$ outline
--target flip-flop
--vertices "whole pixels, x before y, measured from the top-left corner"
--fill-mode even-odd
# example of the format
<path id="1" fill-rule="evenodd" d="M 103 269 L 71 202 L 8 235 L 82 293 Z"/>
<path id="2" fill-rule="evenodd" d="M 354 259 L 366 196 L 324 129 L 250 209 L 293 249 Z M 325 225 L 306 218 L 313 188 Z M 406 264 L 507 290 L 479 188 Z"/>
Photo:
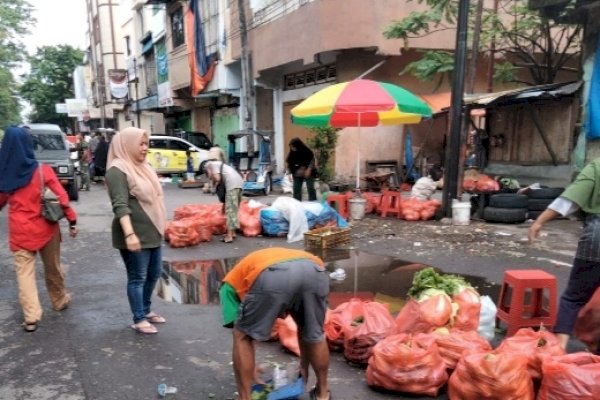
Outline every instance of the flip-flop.
<path id="1" fill-rule="evenodd" d="M 310 398 L 310 400 L 317 400 L 316 389 L 316 387 L 315 387 L 309 392 Z M 333 400 L 332 396 L 330 391 L 329 390 L 328 395 L 329 395 L 328 400 Z"/>
<path id="2" fill-rule="evenodd" d="M 224 243 L 232 243 L 233 241 L 233 239 L 229 240 L 227 240 L 224 238 L 220 240 Z"/>
<path id="3" fill-rule="evenodd" d="M 134 324 L 130 326 L 132 327 L 131 328 L 137 332 L 143 334 L 154 334 L 158 333 L 158 330 L 153 325 L 149 324 L 149 326 L 139 326 L 135 324 Z"/>
<path id="4" fill-rule="evenodd" d="M 30 323 L 24 322 L 23 324 L 23 328 L 25 332 L 31 333 L 36 331 L 37 329 L 37 323 Z"/>
<path id="5" fill-rule="evenodd" d="M 160 315 L 155 313 L 151 313 L 147 315 L 146 316 L 147 321 L 153 324 L 159 324 L 166 323 L 166 319 Z"/>

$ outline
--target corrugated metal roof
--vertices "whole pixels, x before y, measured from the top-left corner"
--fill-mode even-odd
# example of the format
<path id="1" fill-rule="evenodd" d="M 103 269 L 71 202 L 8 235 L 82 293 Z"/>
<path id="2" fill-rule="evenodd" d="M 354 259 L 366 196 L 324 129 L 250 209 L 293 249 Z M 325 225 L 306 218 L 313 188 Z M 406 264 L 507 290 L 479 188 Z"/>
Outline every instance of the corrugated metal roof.
<path id="1" fill-rule="evenodd" d="M 490 93 L 469 95 L 465 95 L 464 101 L 465 105 L 469 105 L 476 108 L 487 107 L 494 105 L 518 102 L 530 99 L 558 98 L 571 95 L 578 91 L 582 84 L 581 80 L 576 82 L 544 85 L 522 88 L 494 93 Z"/>

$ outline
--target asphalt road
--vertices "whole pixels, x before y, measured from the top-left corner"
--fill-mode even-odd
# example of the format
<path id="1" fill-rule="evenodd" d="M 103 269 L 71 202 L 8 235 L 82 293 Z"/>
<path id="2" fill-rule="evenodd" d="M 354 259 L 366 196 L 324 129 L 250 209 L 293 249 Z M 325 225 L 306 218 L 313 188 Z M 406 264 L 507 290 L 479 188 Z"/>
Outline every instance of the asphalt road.
<path id="1" fill-rule="evenodd" d="M 179 287 L 181 293 L 174 295 L 163 281 L 160 295 L 154 298 L 155 310 L 168 318 L 157 336 L 141 336 L 128 327 L 131 319 L 125 291 L 125 272 L 120 258 L 110 243 L 111 208 L 103 186 L 93 185 L 91 192 L 81 192 L 81 199 L 75 206 L 79 216 L 80 234 L 76 239 L 64 237 L 62 257 L 67 273 L 67 285 L 73 296 L 72 307 L 60 313 L 52 310 L 44 288 L 42 274 L 38 274 L 38 285 L 45 313 L 38 330 L 32 334 L 24 333 L 20 326 L 22 318 L 18 302 L 12 262 L 6 239 L 7 225 L 6 211 L 0 214 L 0 400 L 77 400 L 129 399 L 138 400 L 158 398 L 157 385 L 161 383 L 177 387 L 178 393 L 169 397 L 175 399 L 228 399 L 233 397 L 235 387 L 231 363 L 231 332 L 221 327 L 219 310 L 214 301 L 214 287 L 211 293 L 197 293 L 196 304 L 181 304 L 163 299 L 193 300 L 194 288 Z M 505 269 L 539 267 L 554 273 L 558 278 L 560 291 L 564 287 L 579 225 L 571 221 L 559 221 L 550 227 L 538 245 L 533 247 L 524 244 L 525 226 L 509 226 L 475 223 L 467 227 L 453 227 L 434 222 L 407 224 L 397 220 L 369 217 L 355 225 L 352 244 L 345 247 L 346 255 L 328 254 L 326 258 L 342 263 L 347 254 L 366 264 L 372 255 L 378 256 L 376 263 L 388 263 L 386 268 L 424 263 L 438 267 L 444 271 L 467 275 L 493 295 Z M 175 249 L 164 246 L 164 258 L 171 266 L 179 261 L 202 260 L 225 260 L 225 265 L 255 249 L 271 246 L 303 247 L 303 243 L 287 244 L 284 238 L 239 238 L 232 244 L 221 243 L 218 238 L 191 248 Z M 375 392 L 367 387 L 363 369 L 348 365 L 340 354 L 332 354 L 331 383 L 335 398 L 343 400 L 419 398 Z M 165 187 L 167 207 L 170 217 L 175 208 L 183 204 L 216 202 L 216 198 L 194 189 L 181 189 L 168 183 Z M 286 362 L 295 359 L 275 342 L 258 345 L 258 360 Z M 203 276 L 197 272 L 189 275 L 186 282 L 200 282 Z M 354 284 L 368 281 L 357 269 Z M 268 204 L 275 196 L 254 198 Z M 405 284 L 410 275 L 400 269 Z M 388 290 L 385 281 L 382 277 L 380 290 Z M 212 289 L 205 283 L 199 290 Z M 407 262 L 395 264 L 398 258 Z M 376 288 L 380 283 L 369 281 Z"/>

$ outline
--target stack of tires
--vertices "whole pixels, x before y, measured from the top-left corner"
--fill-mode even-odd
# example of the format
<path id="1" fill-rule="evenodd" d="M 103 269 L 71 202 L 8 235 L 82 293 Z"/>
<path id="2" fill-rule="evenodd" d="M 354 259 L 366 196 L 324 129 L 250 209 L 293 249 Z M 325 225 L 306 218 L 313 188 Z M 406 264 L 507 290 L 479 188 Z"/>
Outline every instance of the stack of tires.
<path id="1" fill-rule="evenodd" d="M 512 223 L 522 223 L 528 218 L 528 213 L 529 199 L 527 195 L 512 193 L 501 193 L 497 194 L 491 195 L 489 201 L 489 206 L 485 207 L 483 213 L 483 219 L 489 222 Z"/>
<path id="2" fill-rule="evenodd" d="M 535 220 L 547 207 L 555 199 L 564 191 L 564 188 L 539 188 L 541 189 L 531 190 L 528 195 L 528 218 Z"/>

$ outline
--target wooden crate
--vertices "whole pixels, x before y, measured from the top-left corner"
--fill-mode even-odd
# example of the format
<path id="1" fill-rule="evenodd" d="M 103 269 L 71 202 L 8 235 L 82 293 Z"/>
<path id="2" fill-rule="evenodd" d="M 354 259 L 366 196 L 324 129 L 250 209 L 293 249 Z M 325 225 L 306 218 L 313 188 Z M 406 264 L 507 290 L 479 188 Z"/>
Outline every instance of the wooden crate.
<path id="1" fill-rule="evenodd" d="M 311 230 L 304 234 L 304 243 L 306 248 L 307 247 L 330 248 L 350 241 L 351 239 L 350 234 L 351 228 L 325 227 Z"/>

